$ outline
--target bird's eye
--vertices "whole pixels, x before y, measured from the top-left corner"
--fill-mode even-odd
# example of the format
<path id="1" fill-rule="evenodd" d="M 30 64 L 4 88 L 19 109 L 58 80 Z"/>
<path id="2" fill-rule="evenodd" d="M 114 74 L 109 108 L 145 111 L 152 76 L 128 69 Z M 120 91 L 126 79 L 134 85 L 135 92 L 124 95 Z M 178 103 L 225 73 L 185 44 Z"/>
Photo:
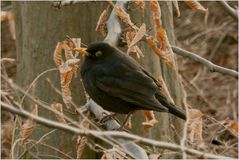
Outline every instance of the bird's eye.
<path id="1" fill-rule="evenodd" d="M 101 51 L 97 51 L 95 54 L 96 57 L 100 57 L 103 53 Z"/>

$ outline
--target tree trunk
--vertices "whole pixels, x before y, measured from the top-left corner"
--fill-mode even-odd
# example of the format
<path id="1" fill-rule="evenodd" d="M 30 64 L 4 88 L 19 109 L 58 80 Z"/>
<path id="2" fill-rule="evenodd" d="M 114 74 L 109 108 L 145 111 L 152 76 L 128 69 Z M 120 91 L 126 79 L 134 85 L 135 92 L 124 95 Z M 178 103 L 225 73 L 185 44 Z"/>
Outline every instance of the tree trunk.
<path id="1" fill-rule="evenodd" d="M 146 136 L 150 138 L 156 139 L 164 141 L 179 143 L 181 132 L 182 134 L 183 121 L 176 117 L 167 113 L 158 113 L 154 112 L 156 116 L 156 118 L 159 122 L 153 128 L 144 130 L 141 123 L 146 120 L 145 119 L 142 112 L 138 112 L 137 115 L 133 116 L 132 120 L 134 133 L 140 134 Z M 139 46 L 142 50 L 145 56 L 145 57 L 139 60 L 142 65 L 151 73 L 156 77 L 161 74 L 171 95 L 175 102 L 178 106 L 182 106 L 182 98 L 180 81 L 176 71 L 170 68 L 162 61 L 160 59 L 145 42 L 141 42 Z M 172 1 L 160 1 L 159 4 L 161 8 L 162 17 L 161 18 L 162 22 L 167 34 L 170 44 L 174 45 L 174 31 L 173 22 Z M 145 10 L 136 10 L 130 12 L 132 21 L 139 25 L 145 23 L 147 28 L 152 28 L 151 35 L 155 35 L 156 29 L 154 27 L 150 10 L 149 2 L 146 2 Z M 162 158 L 175 158 L 175 156 L 167 155 Z"/>
<path id="2" fill-rule="evenodd" d="M 84 43 L 88 44 L 90 42 L 102 39 L 99 34 L 95 32 L 96 23 L 100 14 L 106 7 L 106 3 L 100 2 L 82 2 L 82 3 L 69 6 L 58 9 L 52 7 L 52 2 L 15 2 L 14 5 L 16 18 L 17 48 L 17 84 L 23 88 L 27 88 L 34 78 L 42 72 L 48 69 L 56 67 L 53 61 L 53 53 L 57 42 L 64 40 L 68 34 L 71 37 L 81 37 Z M 54 102 L 62 102 L 62 98 L 54 91 L 47 82 L 45 78 L 49 78 L 58 89 L 60 89 L 59 84 L 60 84 L 58 71 L 54 71 L 46 74 L 37 81 L 34 93 L 34 96 L 50 105 Z M 70 155 L 74 158 L 76 158 L 76 142 L 77 136 L 68 134 L 61 131 L 55 131 L 48 136 L 43 142 L 56 148 Z M 74 78 L 71 84 L 71 88 L 74 102 L 79 106 L 85 103 L 85 97 L 80 80 L 80 74 L 77 72 L 77 78 Z M 40 145 L 36 145 L 39 153 L 37 157 L 44 158 L 54 158 L 46 155 L 57 156 L 63 158 L 68 158 L 61 154 L 47 147 Z M 37 140 L 46 133 L 53 130 L 38 124 L 30 138 Z M 55 115 L 49 111 L 39 107 L 39 115 L 51 119 L 56 120 Z M 22 154 L 22 146 L 18 145 L 15 152 L 16 158 Z M 95 158 L 96 154 L 87 152 L 83 158 Z M 33 102 L 27 101 L 29 103 L 24 103 L 24 108 L 28 107 Z M 64 113 L 76 120 L 76 116 L 69 114 L 65 111 Z M 17 139 L 21 136 L 17 133 L 15 139 Z"/>
<path id="3" fill-rule="evenodd" d="M 100 14 L 106 7 L 106 2 L 85 2 L 65 7 L 61 9 L 56 9 L 51 6 L 51 2 L 15 2 L 14 4 L 16 19 L 17 47 L 17 57 L 18 61 L 17 68 L 17 84 L 26 89 L 34 78 L 42 72 L 55 66 L 53 62 L 53 53 L 57 42 L 64 40 L 66 35 L 73 37 L 80 37 L 84 43 L 88 44 L 90 42 L 103 39 L 99 34 L 95 32 L 96 23 Z M 159 123 L 150 129 L 144 130 L 141 124 L 144 120 L 142 112 L 137 112 L 133 117 L 132 121 L 133 125 L 133 133 L 141 135 L 160 140 L 177 142 L 181 131 L 181 125 L 177 118 L 166 113 L 155 113 Z M 181 107 L 181 96 L 180 85 L 176 71 L 169 69 L 158 57 L 146 43 L 140 41 L 140 47 L 146 57 L 139 60 L 142 65 L 155 76 L 162 75 L 171 94 L 177 104 Z M 53 83 L 59 88 L 59 73 L 56 71 L 45 74 L 37 81 L 36 86 L 32 94 L 49 105 L 56 101 L 62 103 L 62 99 L 47 83 L 46 78 L 50 78 Z M 52 146 L 66 153 L 75 158 L 75 149 L 77 136 L 64 133 L 60 131 L 56 131 L 52 133 L 42 142 Z M 163 25 L 167 32 L 170 43 L 174 44 L 173 19 L 172 6 L 171 2 L 160 2 L 162 13 L 162 17 Z M 140 10 L 135 10 L 130 12 L 132 21 L 139 25 L 144 22 L 148 28 L 153 28 L 149 5 L 148 1 L 144 11 Z M 85 103 L 85 98 L 80 81 L 79 72 L 78 77 L 74 79 L 71 85 L 73 98 L 73 101 L 79 106 Z M 68 158 L 58 152 L 41 145 L 35 145 L 38 149 L 38 157 L 43 158 L 53 158 L 48 155 L 57 156 L 63 158 Z M 39 140 L 45 134 L 52 130 L 39 124 L 31 135 L 31 139 Z M 48 111 L 39 107 L 39 115 L 51 119 L 55 119 L 55 115 Z M 100 158 L 95 154 L 87 150 L 84 154 L 84 158 Z M 15 158 L 22 154 L 23 146 L 17 145 L 15 151 Z M 27 108 L 32 102 L 27 98 L 23 106 Z M 15 140 L 20 137 L 19 131 L 16 131 Z M 76 119 L 75 115 L 64 113 Z M 172 129 L 171 125 L 175 126 L 177 133 Z"/>

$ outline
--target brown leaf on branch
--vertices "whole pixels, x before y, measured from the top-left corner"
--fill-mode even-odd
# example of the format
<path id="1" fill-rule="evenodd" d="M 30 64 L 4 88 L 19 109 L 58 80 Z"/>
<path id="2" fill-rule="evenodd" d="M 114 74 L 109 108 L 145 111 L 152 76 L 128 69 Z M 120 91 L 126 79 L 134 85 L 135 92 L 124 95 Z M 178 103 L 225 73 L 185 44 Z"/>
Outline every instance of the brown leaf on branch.
<path id="1" fill-rule="evenodd" d="M 71 99 L 72 101 L 71 92 L 71 91 L 69 87 L 71 81 L 76 69 L 79 64 L 80 60 L 78 59 L 69 59 L 59 67 L 60 76 L 61 82 L 61 87 L 63 100 L 69 110 Z"/>
<path id="2" fill-rule="evenodd" d="M 185 0 L 184 2 L 192 9 L 204 12 L 207 12 L 208 10 L 209 9 L 205 9 L 197 0 Z"/>
<path id="3" fill-rule="evenodd" d="M 126 159 L 126 154 L 123 152 L 114 148 L 104 151 L 104 153 L 101 158 L 102 160 L 115 159 Z"/>
<path id="4" fill-rule="evenodd" d="M 238 122 L 234 120 L 233 119 L 230 123 L 230 128 L 233 133 L 238 136 L 239 134 L 238 135 L 239 131 L 238 128 L 239 130 L 238 126 Z"/>
<path id="5" fill-rule="evenodd" d="M 135 35 L 129 46 L 129 48 L 133 46 L 137 43 L 143 38 L 146 33 L 146 27 L 144 23 L 143 23 Z"/>
<path id="6" fill-rule="evenodd" d="M 132 116 L 130 116 L 126 123 L 124 127 L 131 129 L 132 127 Z"/>
<path id="7" fill-rule="evenodd" d="M 129 15 L 123 8 L 119 7 L 115 7 L 114 10 L 115 13 L 119 18 L 126 26 L 131 28 L 132 30 L 136 30 L 137 28 L 132 22 Z"/>
<path id="8" fill-rule="evenodd" d="M 153 21 L 157 28 L 159 28 L 161 25 L 161 10 L 157 0 L 151 0 L 150 4 L 150 8 L 152 13 L 153 19 Z"/>
<path id="9" fill-rule="evenodd" d="M 238 122 L 234 120 L 232 120 L 228 118 L 227 119 L 222 122 L 222 123 L 224 126 L 224 127 L 228 129 L 230 133 L 236 137 L 238 137 L 239 136 L 238 132 L 239 134 L 238 126 Z"/>
<path id="10" fill-rule="evenodd" d="M 150 5 L 151 11 L 152 13 L 153 21 L 157 29 L 156 37 L 159 43 L 160 43 L 160 47 L 158 46 L 156 42 L 152 36 L 148 36 L 147 39 L 148 44 L 149 44 L 156 54 L 168 65 L 173 68 L 175 68 L 175 65 L 173 56 L 173 52 L 169 43 L 166 32 L 162 26 L 161 25 L 161 10 L 157 0 L 151 0 Z"/>
<path id="11" fill-rule="evenodd" d="M 141 0 L 133 0 L 133 1 L 142 11 L 145 7 L 145 1 Z"/>
<path id="12" fill-rule="evenodd" d="M 23 141 L 22 140 L 23 144 L 25 144 L 28 138 L 29 138 L 33 131 L 36 126 L 36 124 L 33 120 L 33 119 L 30 118 L 26 120 L 23 124 L 21 129 Z M 31 111 L 31 115 L 32 114 L 36 116 L 38 115 L 38 106 L 39 105 L 35 104 L 32 109 Z"/>
<path id="13" fill-rule="evenodd" d="M 80 39 L 74 39 L 68 38 L 68 39 L 62 42 L 58 42 L 54 52 L 54 61 L 59 70 L 60 74 L 61 83 L 61 87 L 63 100 L 67 107 L 69 109 L 72 98 L 71 95 L 71 91 L 69 87 L 71 80 L 74 74 L 76 74 L 77 69 L 80 62 L 80 59 L 76 59 L 77 55 L 73 55 L 73 48 L 77 47 L 75 46 L 79 47 L 80 44 L 78 43 L 81 43 Z M 63 61 L 62 55 L 63 53 L 62 54 L 63 49 L 65 54 L 66 60 L 66 62 Z"/>
<path id="14" fill-rule="evenodd" d="M 77 158 L 75 159 L 81 159 L 84 149 L 85 145 L 86 145 L 87 139 L 85 136 L 79 136 L 78 135 L 76 148 L 77 152 Z"/>
<path id="15" fill-rule="evenodd" d="M 63 123 L 67 123 L 66 122 L 64 118 L 63 109 L 62 104 L 58 103 L 54 103 L 56 104 L 52 104 L 51 107 L 57 111 L 59 113 L 55 113 L 56 117 L 57 118 L 59 122 Z"/>
<path id="16" fill-rule="evenodd" d="M 79 136 L 78 135 L 76 148 L 77 152 L 77 159 L 81 159 L 82 157 L 83 152 L 87 141 L 87 137 L 85 136 Z M 88 111 L 86 114 L 86 116 L 82 121 L 80 124 L 80 127 L 84 129 L 90 129 L 90 124 L 87 120 L 87 119 L 85 118 L 90 116 L 90 112 Z"/>
<path id="17" fill-rule="evenodd" d="M 58 67 L 63 63 L 62 56 L 62 52 L 63 46 L 61 42 L 58 42 L 54 52 L 53 58 L 56 65 Z"/>
<path id="18" fill-rule="evenodd" d="M 127 32 L 126 35 L 126 40 L 128 47 L 127 54 L 134 53 L 137 55 L 137 58 L 144 57 L 144 55 L 140 49 L 136 44 L 138 42 L 143 38 L 146 32 L 146 29 L 145 24 L 142 24 L 137 33 L 134 32 L 136 31 Z"/>
<path id="19" fill-rule="evenodd" d="M 157 123 L 159 122 L 157 121 L 153 112 L 153 111 L 144 110 L 144 114 L 146 121 L 142 123 L 143 127 L 146 129 L 147 128 L 151 128 L 152 127 Z"/>
<path id="20" fill-rule="evenodd" d="M 158 29 L 156 33 L 156 39 L 159 41 L 160 45 L 160 49 L 164 51 L 166 51 L 167 47 L 166 41 L 166 37 L 167 37 L 165 29 L 162 27 L 158 28 Z"/>
<path id="21" fill-rule="evenodd" d="M 159 27 L 161 28 L 158 28 L 158 30 L 156 34 L 156 37 L 160 44 L 160 48 L 162 51 L 162 52 L 168 61 L 170 61 L 169 64 L 173 64 L 169 66 L 173 66 L 171 67 L 175 68 L 175 64 L 173 55 L 175 54 L 173 52 L 171 46 L 167 37 L 167 34 L 164 28 L 163 27 Z"/>
<path id="22" fill-rule="evenodd" d="M 96 31 L 101 33 L 104 38 L 107 34 L 106 27 L 106 23 L 109 16 L 108 12 L 106 11 L 108 10 L 104 10 L 101 14 L 97 23 L 96 30 L 95 28 Z"/>
<path id="23" fill-rule="evenodd" d="M 142 52 L 137 45 L 133 46 L 130 46 L 132 47 L 128 48 L 127 52 L 127 54 L 136 54 L 137 56 L 137 58 L 144 57 L 143 53 Z M 135 35 L 135 31 L 128 31 L 130 32 L 126 32 L 126 40 L 127 46 L 129 47 L 131 43 L 131 42 L 133 39 Z"/>
<path id="24" fill-rule="evenodd" d="M 189 117 L 188 126 L 189 136 L 189 140 L 193 143 L 194 143 L 199 146 L 203 147 L 204 145 L 202 135 L 202 119 L 203 113 L 200 111 L 196 109 L 189 109 Z"/>
<path id="25" fill-rule="evenodd" d="M 175 67 L 173 61 L 172 62 L 171 57 L 168 56 L 165 51 L 161 50 L 158 46 L 157 43 L 152 36 L 148 36 L 146 39 L 148 44 L 149 44 L 155 53 L 168 65 L 173 68 Z"/>

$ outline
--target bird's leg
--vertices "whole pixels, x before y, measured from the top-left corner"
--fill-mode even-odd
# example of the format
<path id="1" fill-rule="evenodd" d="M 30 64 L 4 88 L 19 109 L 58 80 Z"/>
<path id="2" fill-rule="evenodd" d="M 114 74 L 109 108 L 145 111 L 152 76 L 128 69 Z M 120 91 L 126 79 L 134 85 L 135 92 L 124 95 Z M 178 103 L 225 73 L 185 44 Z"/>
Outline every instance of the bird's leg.
<path id="1" fill-rule="evenodd" d="M 110 119 L 115 117 L 116 115 L 116 113 L 110 113 L 112 114 L 108 114 L 103 117 L 103 118 L 99 120 L 99 123 L 103 124 Z"/>
<path id="2" fill-rule="evenodd" d="M 126 116 L 126 118 L 125 118 L 123 123 L 122 124 L 119 128 L 118 130 L 122 130 L 123 129 L 125 125 L 128 121 L 132 115 L 133 114 L 133 110 L 132 112 L 129 112 Z"/>

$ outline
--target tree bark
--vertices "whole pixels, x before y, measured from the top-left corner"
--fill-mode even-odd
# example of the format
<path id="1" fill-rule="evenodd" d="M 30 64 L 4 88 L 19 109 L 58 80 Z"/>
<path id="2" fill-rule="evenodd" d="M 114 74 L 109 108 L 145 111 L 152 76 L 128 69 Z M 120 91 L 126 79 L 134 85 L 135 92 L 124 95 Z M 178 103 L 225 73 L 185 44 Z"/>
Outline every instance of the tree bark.
<path id="1" fill-rule="evenodd" d="M 81 37 L 84 43 L 88 44 L 90 42 L 102 39 L 99 34 L 95 32 L 96 23 L 100 14 L 106 7 L 106 3 L 100 2 L 83 2 L 79 4 L 76 4 L 58 9 L 52 7 L 52 2 L 29 2 L 15 2 L 14 7 L 16 19 L 17 49 L 17 84 L 23 88 L 27 88 L 34 78 L 42 72 L 48 69 L 56 67 L 53 61 L 53 53 L 57 43 L 65 39 L 67 34 L 71 37 Z M 62 102 L 62 98 L 53 90 L 47 82 L 45 78 L 49 78 L 58 89 L 60 89 L 59 84 L 60 84 L 58 71 L 50 72 L 46 74 L 37 81 L 34 91 L 34 96 L 38 97 L 41 100 L 46 102 L 50 105 L 54 102 Z M 43 142 L 56 148 L 70 155 L 74 158 L 76 158 L 76 142 L 77 136 L 69 134 L 59 131 L 55 131 L 46 138 Z M 70 84 L 74 102 L 79 106 L 83 105 L 86 101 L 79 75 L 80 75 L 78 70 L 77 78 L 73 78 L 73 82 Z M 51 149 L 39 145 L 35 145 L 38 149 L 39 155 L 40 158 L 54 158 L 52 157 L 41 157 L 40 155 L 51 155 L 66 158 L 66 157 Z M 50 129 L 39 124 L 34 131 L 30 138 L 37 140 L 52 129 Z M 56 120 L 55 115 L 49 111 L 39 107 L 39 115 L 47 118 Z M 14 159 L 19 157 L 22 153 L 23 146 L 17 144 L 17 146 Z M 96 154 L 94 152 L 88 153 L 87 152 L 83 158 L 96 158 Z M 24 102 L 24 108 L 26 108 L 33 103 L 27 99 Z M 76 120 L 76 116 L 69 114 L 65 109 L 64 113 Z M 19 131 L 16 131 L 16 139 L 20 138 Z"/>

